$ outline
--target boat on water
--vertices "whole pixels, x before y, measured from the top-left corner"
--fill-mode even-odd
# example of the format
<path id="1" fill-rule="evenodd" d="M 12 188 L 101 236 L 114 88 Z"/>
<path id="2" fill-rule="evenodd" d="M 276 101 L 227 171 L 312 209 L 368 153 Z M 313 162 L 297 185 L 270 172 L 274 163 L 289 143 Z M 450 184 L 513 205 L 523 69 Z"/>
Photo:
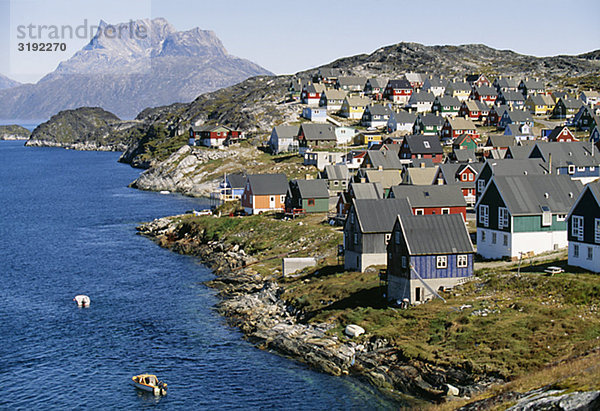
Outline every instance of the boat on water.
<path id="1" fill-rule="evenodd" d="M 139 389 L 148 392 L 152 393 L 155 395 L 166 395 L 167 391 L 167 384 L 161 381 L 159 381 L 156 375 L 148 374 L 141 374 L 132 377 L 132 381 L 134 386 Z"/>
<path id="2" fill-rule="evenodd" d="M 78 307 L 83 307 L 81 308 L 89 307 L 91 302 L 89 296 L 85 295 L 77 295 L 73 298 L 73 302 L 74 301 L 77 303 Z"/>

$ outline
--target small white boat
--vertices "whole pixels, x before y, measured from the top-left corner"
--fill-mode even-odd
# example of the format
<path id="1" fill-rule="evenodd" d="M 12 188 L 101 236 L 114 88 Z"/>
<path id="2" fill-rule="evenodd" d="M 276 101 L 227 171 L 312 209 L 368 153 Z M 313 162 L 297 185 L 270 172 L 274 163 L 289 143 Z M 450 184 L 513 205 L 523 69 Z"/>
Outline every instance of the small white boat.
<path id="1" fill-rule="evenodd" d="M 74 301 L 77 303 L 78 307 L 83 307 L 81 308 L 89 307 L 91 302 L 89 296 L 85 295 L 77 295 L 73 298 L 73 302 Z"/>
<path id="2" fill-rule="evenodd" d="M 132 377 L 132 382 L 135 387 L 141 390 L 152 393 L 155 395 L 167 395 L 167 384 L 161 381 L 159 381 L 156 375 L 148 374 L 141 374 Z"/>
<path id="3" fill-rule="evenodd" d="M 166 190 L 161 190 L 159 193 L 159 194 L 166 195 L 170 194 L 170 191 Z"/>

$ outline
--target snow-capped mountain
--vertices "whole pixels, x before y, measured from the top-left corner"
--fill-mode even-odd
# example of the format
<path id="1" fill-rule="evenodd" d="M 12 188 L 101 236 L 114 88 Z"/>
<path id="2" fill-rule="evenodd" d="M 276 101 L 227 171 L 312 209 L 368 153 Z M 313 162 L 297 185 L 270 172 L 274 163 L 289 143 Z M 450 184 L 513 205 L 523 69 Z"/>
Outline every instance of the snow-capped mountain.
<path id="1" fill-rule="evenodd" d="M 197 28 L 180 33 L 163 18 L 134 21 L 111 26 L 102 21 L 94 38 L 68 60 L 61 62 L 55 71 L 47 75 L 37 83 L 0 91 L 0 118 L 45 119 L 62 110 L 86 106 L 99 106 L 124 118 L 133 117 L 144 108 L 180 102 L 190 102 L 200 94 L 234 84 L 252 76 L 273 74 L 253 62 L 229 55 L 215 33 Z"/>

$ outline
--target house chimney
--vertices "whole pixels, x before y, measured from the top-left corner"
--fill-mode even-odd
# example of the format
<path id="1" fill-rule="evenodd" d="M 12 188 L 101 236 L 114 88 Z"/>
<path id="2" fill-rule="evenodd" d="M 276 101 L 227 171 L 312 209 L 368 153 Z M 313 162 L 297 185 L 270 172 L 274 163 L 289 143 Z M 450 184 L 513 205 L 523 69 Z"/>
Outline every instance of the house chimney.
<path id="1" fill-rule="evenodd" d="M 549 174 L 552 174 L 552 153 L 550 153 L 549 156 Z"/>

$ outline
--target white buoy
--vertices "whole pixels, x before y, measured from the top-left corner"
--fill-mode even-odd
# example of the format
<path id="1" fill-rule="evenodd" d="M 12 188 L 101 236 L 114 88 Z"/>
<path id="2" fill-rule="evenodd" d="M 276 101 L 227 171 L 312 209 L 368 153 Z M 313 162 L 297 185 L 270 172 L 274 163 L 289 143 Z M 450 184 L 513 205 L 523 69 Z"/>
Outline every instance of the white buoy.
<path id="1" fill-rule="evenodd" d="M 88 295 L 76 295 L 73 299 L 77 304 L 78 306 L 83 308 L 91 306 L 90 305 L 91 301 Z"/>

